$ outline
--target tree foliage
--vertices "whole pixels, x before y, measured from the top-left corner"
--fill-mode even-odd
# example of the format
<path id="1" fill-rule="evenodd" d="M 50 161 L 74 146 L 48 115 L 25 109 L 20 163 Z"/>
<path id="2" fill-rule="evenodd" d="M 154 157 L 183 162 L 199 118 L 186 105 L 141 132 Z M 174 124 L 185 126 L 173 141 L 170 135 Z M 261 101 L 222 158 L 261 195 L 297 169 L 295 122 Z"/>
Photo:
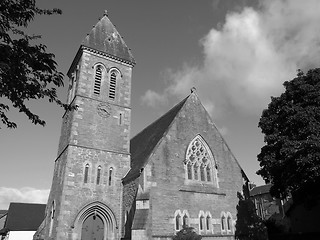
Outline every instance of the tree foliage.
<path id="1" fill-rule="evenodd" d="M 317 195 L 320 181 L 320 69 L 311 69 L 306 74 L 299 70 L 296 78 L 290 81 L 284 82 L 285 91 L 278 97 L 272 97 L 267 109 L 264 110 L 260 119 L 259 125 L 264 135 L 265 146 L 262 147 L 261 152 L 258 156 L 261 168 L 256 172 L 264 178 L 264 180 L 273 184 L 270 192 L 274 196 L 283 198 L 289 193 L 297 193 L 301 196 L 308 195 Z"/>
<path id="2" fill-rule="evenodd" d="M 40 36 L 30 35 L 24 31 L 36 15 L 42 15 L 61 14 L 61 10 L 57 9 L 47 10 L 49 9 L 41 9 L 36 6 L 35 0 L 1 0 L 0 3 L 0 98 L 9 100 L 12 104 L 12 107 L 16 108 L 23 113 L 35 124 L 45 125 L 45 121 L 31 111 L 26 105 L 26 101 L 33 99 L 38 99 L 47 98 L 50 102 L 54 102 L 66 109 L 72 109 L 68 105 L 63 103 L 58 99 L 55 87 L 63 86 L 63 74 L 56 69 L 57 65 L 54 59 L 54 54 L 46 52 L 46 46 L 43 44 L 34 44 L 35 40 L 39 41 Z M 14 128 L 18 125 L 9 119 L 6 113 L 10 110 L 8 105 L 1 101 L 0 104 L 0 118 L 2 123 L 10 128 Z"/>
<path id="3" fill-rule="evenodd" d="M 242 194 L 238 192 L 237 194 L 239 201 L 237 207 L 237 220 L 235 228 L 236 228 L 235 234 L 235 238 L 238 240 L 254 240 L 258 239 L 260 240 L 264 240 L 268 239 L 267 232 L 267 230 L 263 222 L 258 216 L 256 213 L 256 210 L 254 204 L 251 199 L 247 198 L 245 198 Z"/>
<path id="4" fill-rule="evenodd" d="M 187 226 L 183 226 L 183 228 L 178 232 L 177 233 L 173 238 L 173 240 L 200 240 L 202 239 L 201 235 L 199 235 L 196 233 L 194 228 L 192 227 Z"/>

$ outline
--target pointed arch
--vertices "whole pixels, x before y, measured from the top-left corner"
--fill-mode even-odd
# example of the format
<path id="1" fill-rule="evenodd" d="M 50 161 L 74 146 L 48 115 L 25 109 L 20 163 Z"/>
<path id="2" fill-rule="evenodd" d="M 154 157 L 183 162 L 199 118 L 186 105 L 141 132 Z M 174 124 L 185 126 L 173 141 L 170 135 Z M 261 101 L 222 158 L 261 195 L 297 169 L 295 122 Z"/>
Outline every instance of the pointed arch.
<path id="1" fill-rule="evenodd" d="M 98 185 L 102 184 L 101 183 L 101 180 L 102 168 L 100 164 L 97 168 L 96 183 Z"/>
<path id="2" fill-rule="evenodd" d="M 217 170 L 217 165 L 211 150 L 205 140 L 198 134 L 192 139 L 187 148 L 185 158 L 185 162 L 184 160 L 186 174 L 185 175 L 187 180 L 198 181 L 205 183 L 213 184 L 216 187 L 218 187 Z M 190 170 L 192 168 L 192 175 L 191 177 Z"/>
<path id="3" fill-rule="evenodd" d="M 88 183 L 89 179 L 89 175 L 90 165 L 89 163 L 86 163 L 84 167 L 84 178 L 83 182 L 86 183 Z"/>
<path id="4" fill-rule="evenodd" d="M 102 64 L 96 64 L 94 67 L 95 71 L 94 69 L 94 80 L 93 93 L 97 96 L 101 95 L 100 94 L 101 89 L 102 81 L 103 76 L 104 68 Z"/>
<path id="5" fill-rule="evenodd" d="M 89 204 L 88 204 L 82 208 L 76 217 L 74 221 L 72 226 L 75 230 L 78 236 L 78 239 L 82 239 L 81 237 L 82 231 L 82 227 L 88 218 L 94 218 L 101 219 L 103 227 L 103 240 L 110 239 L 116 239 L 116 229 L 118 228 L 115 216 L 113 212 L 108 206 L 101 202 L 97 201 Z"/>

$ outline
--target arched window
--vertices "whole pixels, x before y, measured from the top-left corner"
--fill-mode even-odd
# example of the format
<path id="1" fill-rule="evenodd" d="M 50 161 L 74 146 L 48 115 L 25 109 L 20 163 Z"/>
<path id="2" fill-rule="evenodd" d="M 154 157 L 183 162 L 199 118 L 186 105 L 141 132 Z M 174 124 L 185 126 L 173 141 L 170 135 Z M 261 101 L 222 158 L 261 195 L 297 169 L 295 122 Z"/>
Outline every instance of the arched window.
<path id="1" fill-rule="evenodd" d="M 221 230 L 223 231 L 227 230 L 225 228 L 225 221 L 226 219 L 224 213 L 221 217 Z"/>
<path id="2" fill-rule="evenodd" d="M 110 167 L 109 170 L 109 176 L 108 181 L 108 185 L 111 186 L 113 179 L 113 167 Z"/>
<path id="3" fill-rule="evenodd" d="M 183 226 L 188 226 L 188 218 L 187 214 L 184 214 L 183 219 Z"/>
<path id="4" fill-rule="evenodd" d="M 101 176 L 101 170 L 102 168 L 100 164 L 97 169 L 97 173 L 96 184 L 99 185 L 100 184 Z"/>
<path id="5" fill-rule="evenodd" d="M 200 225 L 200 230 L 204 230 L 204 216 L 202 215 L 201 214 L 199 223 Z"/>
<path id="6" fill-rule="evenodd" d="M 228 231 L 232 231 L 232 218 L 230 213 L 228 211 L 227 222 L 227 229 Z"/>
<path id="7" fill-rule="evenodd" d="M 176 230 L 180 230 L 180 226 L 181 218 L 180 214 L 178 213 L 175 218 L 175 228 Z"/>
<path id="8" fill-rule="evenodd" d="M 185 164 L 186 178 L 189 180 L 199 181 L 214 184 L 217 188 L 218 186 L 217 180 L 216 163 L 210 150 L 210 149 L 206 143 L 200 135 L 197 135 L 191 142 L 188 147 L 186 153 L 186 158 L 184 162 Z M 193 175 L 190 173 L 193 172 Z"/>
<path id="9" fill-rule="evenodd" d="M 120 73 L 116 70 L 114 69 L 110 71 L 109 84 L 109 99 L 114 100 L 115 100 L 116 96 L 116 87 L 119 74 Z"/>
<path id="10" fill-rule="evenodd" d="M 49 227 L 49 236 L 50 236 L 52 235 L 53 223 L 55 215 L 55 203 L 53 200 L 50 213 L 50 218 L 49 222 L 50 220 Z"/>
<path id="11" fill-rule="evenodd" d="M 206 229 L 209 231 L 210 230 L 211 220 L 210 216 L 208 215 L 207 214 L 206 221 Z"/>
<path id="12" fill-rule="evenodd" d="M 89 169 L 90 165 L 88 163 L 85 165 L 84 174 L 84 183 L 88 183 L 88 179 Z"/>
<path id="13" fill-rule="evenodd" d="M 101 65 L 97 65 L 95 69 L 95 73 L 94 90 L 94 94 L 96 95 L 100 95 L 101 86 L 102 76 L 102 67 Z"/>

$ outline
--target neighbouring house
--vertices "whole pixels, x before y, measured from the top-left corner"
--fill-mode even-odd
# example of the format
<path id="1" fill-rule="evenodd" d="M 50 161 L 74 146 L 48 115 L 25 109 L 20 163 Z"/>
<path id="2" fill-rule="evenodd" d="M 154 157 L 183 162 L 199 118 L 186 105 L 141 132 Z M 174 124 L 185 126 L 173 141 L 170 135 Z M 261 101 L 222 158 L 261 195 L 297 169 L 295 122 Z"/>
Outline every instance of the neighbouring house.
<path id="1" fill-rule="evenodd" d="M 3 240 L 32 240 L 35 232 L 43 220 L 44 218 L 46 204 L 18 203 L 14 203 L 13 201 L 10 205 L 8 210 L 6 214 L 4 225 L 0 232 Z M 4 217 L 2 216 L 0 220 Z"/>
<path id="2" fill-rule="evenodd" d="M 283 207 L 283 202 L 279 199 L 272 197 L 270 193 L 271 184 L 265 184 L 267 185 L 257 186 L 252 186 L 254 187 L 250 189 L 250 197 L 253 201 L 255 206 L 257 215 L 262 219 L 265 220 L 269 219 L 272 216 L 278 215 L 284 216 Z"/>

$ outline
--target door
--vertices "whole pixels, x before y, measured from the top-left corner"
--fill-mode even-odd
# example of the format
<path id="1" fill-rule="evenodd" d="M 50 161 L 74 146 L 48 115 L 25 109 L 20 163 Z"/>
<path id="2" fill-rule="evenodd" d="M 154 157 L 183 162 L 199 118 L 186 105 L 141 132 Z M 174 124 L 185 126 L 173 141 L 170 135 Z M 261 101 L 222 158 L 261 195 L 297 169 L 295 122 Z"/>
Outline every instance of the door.
<path id="1" fill-rule="evenodd" d="M 81 240 L 103 240 L 104 238 L 104 224 L 101 218 L 97 215 L 91 215 L 83 222 L 81 236 Z"/>

